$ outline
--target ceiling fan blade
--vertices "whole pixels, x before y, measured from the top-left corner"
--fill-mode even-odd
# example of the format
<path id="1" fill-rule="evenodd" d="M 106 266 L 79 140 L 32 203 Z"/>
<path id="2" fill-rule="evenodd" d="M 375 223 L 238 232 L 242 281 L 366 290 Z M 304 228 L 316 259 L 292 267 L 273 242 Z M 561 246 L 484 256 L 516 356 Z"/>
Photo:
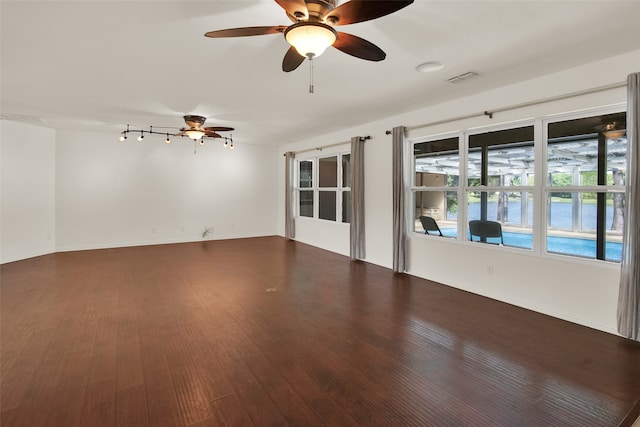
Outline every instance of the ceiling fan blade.
<path id="1" fill-rule="evenodd" d="M 214 126 L 212 127 L 206 127 L 202 129 L 205 131 L 209 131 L 213 132 L 218 131 L 233 131 L 234 129 L 235 128 L 227 127 Z"/>
<path id="2" fill-rule="evenodd" d="M 304 61 L 305 57 L 300 55 L 295 48 L 291 46 L 285 55 L 283 60 L 282 67 L 283 71 L 288 72 L 292 71 L 299 67 L 300 64 Z"/>
<path id="3" fill-rule="evenodd" d="M 275 0 L 287 13 L 289 15 L 298 19 L 306 19 L 308 16 L 308 10 L 306 4 L 304 0 Z"/>
<path id="4" fill-rule="evenodd" d="M 221 138 L 223 137 L 219 134 L 215 132 L 211 131 L 207 131 L 206 133 L 205 131 L 205 136 L 215 138 Z"/>
<path id="5" fill-rule="evenodd" d="M 331 11 L 325 16 L 325 20 L 333 25 L 344 25 L 356 23 L 374 19 L 393 13 L 413 3 L 413 0 L 352 0 L 342 4 Z"/>
<path id="6" fill-rule="evenodd" d="M 371 61 L 383 61 L 386 57 L 385 52 L 371 42 L 356 36 L 346 33 L 338 32 L 338 36 L 333 46 L 345 53 L 363 59 Z"/>
<path id="7" fill-rule="evenodd" d="M 182 131 L 178 133 L 173 135 L 174 136 L 183 136 L 187 135 L 183 132 L 185 131 Z"/>
<path id="8" fill-rule="evenodd" d="M 231 37 L 238 37 L 262 35 L 281 33 L 288 27 L 286 26 L 259 26 L 257 27 L 247 27 L 228 29 L 212 31 L 205 33 L 206 37 L 214 38 Z"/>

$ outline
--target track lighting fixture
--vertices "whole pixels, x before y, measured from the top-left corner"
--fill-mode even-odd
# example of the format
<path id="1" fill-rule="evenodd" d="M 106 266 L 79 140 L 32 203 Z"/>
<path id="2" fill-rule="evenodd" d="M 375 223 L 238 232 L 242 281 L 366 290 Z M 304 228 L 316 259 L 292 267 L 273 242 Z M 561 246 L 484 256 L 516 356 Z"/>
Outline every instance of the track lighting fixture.
<path id="1" fill-rule="evenodd" d="M 220 127 L 211 127 L 203 128 L 199 127 L 204 123 L 204 117 L 198 116 L 185 116 L 185 120 L 190 127 L 186 129 L 180 129 L 180 132 L 173 136 L 186 137 L 202 146 L 205 145 L 205 139 L 222 139 L 224 142 L 224 147 L 228 147 L 233 148 L 233 142 L 232 135 L 228 137 L 220 135 L 218 132 L 232 130 L 234 128 Z M 122 142 L 126 141 L 129 133 L 133 132 L 134 134 L 139 133 L 137 140 L 141 141 L 145 138 L 145 134 L 155 134 L 164 135 L 166 144 L 171 144 L 170 133 L 165 131 L 162 132 L 154 131 L 151 125 L 148 130 L 138 129 L 131 129 L 128 124 L 126 129 L 120 133 L 119 140 Z"/>

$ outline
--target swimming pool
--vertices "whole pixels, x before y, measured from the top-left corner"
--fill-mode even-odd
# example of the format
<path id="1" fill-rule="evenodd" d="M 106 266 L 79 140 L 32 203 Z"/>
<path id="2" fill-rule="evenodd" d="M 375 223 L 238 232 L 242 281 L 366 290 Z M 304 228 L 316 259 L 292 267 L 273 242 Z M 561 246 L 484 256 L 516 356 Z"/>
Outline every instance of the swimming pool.
<path id="1" fill-rule="evenodd" d="M 548 220 L 549 225 L 554 229 L 567 230 L 572 230 L 573 226 L 573 210 L 574 208 L 572 203 L 557 202 L 551 201 L 548 206 L 549 215 Z M 584 230 L 595 230 L 597 218 L 597 207 L 595 203 L 582 203 L 580 210 L 580 219 L 581 223 L 580 228 Z M 513 224 L 521 224 L 521 201 L 509 201 L 507 211 L 509 214 L 509 222 Z M 478 202 L 469 202 L 468 207 L 468 219 L 481 219 L 481 204 Z M 487 204 L 487 218 L 497 218 L 498 203 L 490 200 Z M 605 218 L 606 224 L 606 228 L 610 230 L 613 217 L 613 205 L 607 205 Z M 533 203 L 528 203 L 527 208 L 528 212 L 527 216 L 528 220 L 528 225 L 531 226 L 533 219 Z M 445 211 L 446 220 L 457 220 L 457 212 Z"/>
<path id="2" fill-rule="evenodd" d="M 596 240 L 579 238 L 555 236 L 547 236 L 547 252 L 591 258 L 596 258 Z M 503 232 L 504 245 L 528 249 L 532 249 L 532 234 L 509 232 Z M 618 242 L 607 242 L 605 248 L 605 256 L 606 260 L 620 262 L 622 258 L 622 244 Z M 448 237 L 456 237 L 456 228 L 441 228 L 442 234 Z M 499 239 L 488 239 L 489 242 L 499 242 Z"/>

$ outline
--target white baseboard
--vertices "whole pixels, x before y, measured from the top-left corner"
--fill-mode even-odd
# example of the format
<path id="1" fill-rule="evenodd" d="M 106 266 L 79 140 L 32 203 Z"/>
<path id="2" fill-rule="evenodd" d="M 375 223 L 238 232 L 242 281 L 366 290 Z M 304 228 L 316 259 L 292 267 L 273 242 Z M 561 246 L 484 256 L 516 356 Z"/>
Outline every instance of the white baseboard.
<path id="1" fill-rule="evenodd" d="M 273 236 L 273 232 L 263 232 L 259 233 L 249 233 L 224 234 L 207 237 L 206 239 L 175 239 L 155 240 L 133 241 L 126 241 L 103 243 L 81 244 L 62 246 L 56 246 L 55 250 L 47 252 L 43 252 L 25 253 L 24 255 L 3 259 L 1 264 L 18 261 L 44 255 L 60 252 L 69 252 L 87 250 L 93 250 L 126 247 L 158 245 L 185 243 L 191 243 L 204 241 L 223 240 Z"/>
<path id="2" fill-rule="evenodd" d="M 8 258 L 2 258 L 0 264 L 5 264 L 18 261 L 37 257 L 51 254 L 56 252 L 52 250 L 50 251 L 38 251 L 26 252 L 22 254 L 13 256 Z"/>

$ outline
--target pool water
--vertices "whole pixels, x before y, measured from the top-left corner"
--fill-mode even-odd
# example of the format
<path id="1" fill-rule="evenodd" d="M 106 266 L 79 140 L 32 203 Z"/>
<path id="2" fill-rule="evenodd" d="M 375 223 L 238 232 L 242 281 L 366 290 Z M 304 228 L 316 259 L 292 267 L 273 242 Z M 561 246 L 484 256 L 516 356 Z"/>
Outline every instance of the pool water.
<path id="1" fill-rule="evenodd" d="M 568 230 L 573 230 L 573 204 L 561 202 L 550 202 L 548 206 L 549 212 L 548 223 L 553 229 Z M 595 230 L 597 218 L 597 207 L 595 203 L 582 203 L 580 210 L 580 229 L 585 230 Z M 521 218 L 521 201 L 509 201 L 507 210 L 508 214 L 508 223 L 514 224 L 518 225 L 522 223 Z M 481 219 L 481 204 L 478 202 L 470 202 L 468 205 L 468 219 Z M 487 218 L 497 219 L 498 203 L 490 200 L 487 204 Z M 606 224 L 606 228 L 610 230 L 613 217 L 613 206 L 607 204 L 605 218 Z M 528 203 L 527 208 L 528 212 L 527 217 L 529 226 L 532 226 L 533 216 L 533 203 Z M 457 212 L 446 211 L 445 214 L 447 220 L 457 220 Z"/>
<path id="2" fill-rule="evenodd" d="M 596 259 L 596 244 L 595 240 L 569 237 L 551 236 L 547 236 L 547 252 L 591 258 Z M 523 233 L 503 232 L 504 245 L 528 249 L 532 249 L 532 235 Z M 622 244 L 618 242 L 607 242 L 605 246 L 605 258 L 609 261 L 621 261 L 622 257 Z M 445 228 L 441 230 L 443 234 L 448 237 L 456 237 L 456 228 Z M 490 243 L 499 243 L 499 239 L 486 239 Z"/>

